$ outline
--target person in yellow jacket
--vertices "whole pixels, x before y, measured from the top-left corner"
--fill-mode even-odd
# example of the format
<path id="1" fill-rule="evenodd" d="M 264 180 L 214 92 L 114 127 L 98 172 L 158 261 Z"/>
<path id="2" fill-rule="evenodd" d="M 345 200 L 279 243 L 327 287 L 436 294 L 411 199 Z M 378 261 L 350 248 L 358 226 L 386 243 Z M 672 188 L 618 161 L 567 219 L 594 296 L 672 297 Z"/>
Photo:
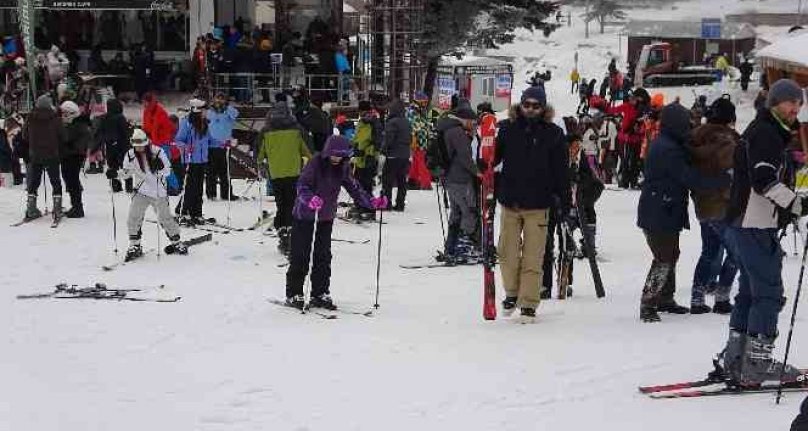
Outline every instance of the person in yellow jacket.
<path id="1" fill-rule="evenodd" d="M 352 162 L 356 172 L 355 175 L 362 189 L 373 195 L 374 179 L 378 171 L 378 150 L 382 142 L 382 127 L 377 113 L 369 101 L 360 101 L 358 106 L 360 118 L 352 141 L 354 148 L 354 154 Z M 375 212 L 360 209 L 360 216 L 370 218 L 375 217 Z"/>
<path id="2" fill-rule="evenodd" d="M 578 70 L 576 66 L 572 70 L 569 78 L 571 82 L 571 94 L 575 95 L 577 91 L 578 91 L 580 79 L 580 75 Z"/>

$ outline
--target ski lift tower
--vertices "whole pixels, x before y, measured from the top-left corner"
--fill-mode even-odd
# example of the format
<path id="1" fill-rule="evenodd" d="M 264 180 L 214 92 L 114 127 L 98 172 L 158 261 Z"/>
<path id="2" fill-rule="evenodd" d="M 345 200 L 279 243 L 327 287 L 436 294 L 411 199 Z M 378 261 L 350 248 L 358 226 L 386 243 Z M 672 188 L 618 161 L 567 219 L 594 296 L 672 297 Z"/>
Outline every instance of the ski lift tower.
<path id="1" fill-rule="evenodd" d="M 371 90 L 385 93 L 390 97 L 398 97 L 407 100 L 422 87 L 426 68 L 420 42 L 424 32 L 424 16 L 425 0 L 368 0 L 368 14 L 367 29 L 369 34 Z"/>

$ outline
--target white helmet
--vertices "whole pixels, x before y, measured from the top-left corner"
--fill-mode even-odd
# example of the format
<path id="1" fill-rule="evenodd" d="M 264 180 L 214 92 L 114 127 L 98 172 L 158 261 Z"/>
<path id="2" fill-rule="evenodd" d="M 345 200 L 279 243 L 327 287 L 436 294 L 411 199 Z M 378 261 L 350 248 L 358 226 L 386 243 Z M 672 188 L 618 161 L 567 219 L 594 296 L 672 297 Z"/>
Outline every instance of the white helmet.
<path id="1" fill-rule="evenodd" d="M 73 121 L 75 118 L 79 117 L 81 113 L 79 106 L 75 102 L 71 101 L 64 101 L 60 106 L 62 118 L 69 122 Z"/>
<path id="2" fill-rule="evenodd" d="M 199 112 L 204 108 L 206 107 L 207 103 L 203 100 L 196 98 L 194 98 L 190 100 L 189 104 L 191 108 L 191 112 Z"/>
<path id="3" fill-rule="evenodd" d="M 131 145 L 134 147 L 144 147 L 149 144 L 149 140 L 147 135 L 141 128 L 135 128 L 130 139 Z"/>

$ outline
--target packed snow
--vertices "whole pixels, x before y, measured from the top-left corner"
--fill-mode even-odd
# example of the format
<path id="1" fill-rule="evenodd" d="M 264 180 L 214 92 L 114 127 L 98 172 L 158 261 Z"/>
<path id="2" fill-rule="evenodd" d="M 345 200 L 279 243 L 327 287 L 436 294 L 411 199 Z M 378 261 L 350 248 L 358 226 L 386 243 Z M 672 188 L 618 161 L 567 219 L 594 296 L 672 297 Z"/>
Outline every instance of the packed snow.
<path id="1" fill-rule="evenodd" d="M 504 317 L 491 323 L 482 320 L 482 271 L 480 266 L 407 270 L 398 265 L 428 261 L 442 242 L 435 191 L 410 191 L 406 212 L 385 214 L 382 236 L 380 308 L 370 317 L 342 314 L 332 321 L 270 304 L 267 299 L 284 297 L 285 270 L 273 239 L 255 231 L 215 235 L 213 241 L 192 247 L 188 257 L 149 254 L 141 261 L 105 273 L 100 267 L 114 261 L 112 201 L 103 175 L 85 176 L 85 220 L 64 220 L 58 229 L 51 229 L 45 218 L 20 227 L 8 227 L 23 216 L 24 190 L 0 188 L 0 257 L 5 271 L 0 280 L 0 315 L 5 316 L 0 358 L 0 430 L 262 430 L 563 429 L 646 430 L 787 429 L 804 395 L 790 393 L 779 407 L 770 395 L 684 400 L 652 400 L 637 392 L 636 386 L 697 379 L 709 372 L 711 357 L 724 346 L 728 316 L 664 316 L 660 324 L 640 324 L 638 317 L 639 296 L 651 256 L 634 221 L 639 192 L 606 190 L 598 205 L 598 243 L 607 298 L 596 299 L 586 263 L 575 261 L 575 296 L 565 301 L 549 300 L 540 304 L 536 325 L 519 325 Z M 578 99 L 570 95 L 567 77 L 578 49 L 582 76 L 601 79 L 610 58 L 621 54 L 620 39 L 614 29 L 585 41 L 578 21 L 573 28 L 562 28 L 549 38 L 526 34 L 502 52 L 531 53 L 530 59 L 517 58 L 516 98 L 529 71 L 552 68 L 555 76 L 547 85 L 550 100 L 561 116 L 574 112 Z M 365 244 L 333 243 L 332 293 L 339 307 L 358 311 L 370 310 L 374 301 L 378 224 L 360 226 L 336 221 L 333 238 L 371 241 Z M 49 291 L 59 281 L 84 285 L 102 281 L 113 287 L 158 288 L 183 298 L 175 304 L 56 299 L 17 300 L 15 295 Z M 693 270 L 701 247 L 697 228 L 682 235 L 676 300 L 688 305 Z M 751 120 L 754 88 L 744 95 L 732 83 L 714 87 L 663 89 L 669 101 L 678 96 L 687 107 L 696 95 L 728 92 L 740 98 L 740 128 Z M 787 253 L 783 273 L 788 301 L 780 320 L 780 332 L 785 335 L 797 281 L 802 240 L 789 235 L 782 242 Z M 231 224 L 242 228 L 254 222 L 261 208 L 272 210 L 272 201 L 233 202 Z M 125 250 L 128 195 L 114 195 L 118 250 Z M 805 318 L 798 318 L 791 363 L 808 364 Z M 154 224 L 144 224 L 144 249 L 167 244 Z M 226 202 L 205 202 L 205 214 L 226 221 Z M 755 8 L 782 2 L 769 2 L 737 2 Z M 234 193 L 243 194 L 249 185 L 237 180 Z M 779 337 L 777 355 L 782 354 L 786 337 Z M 184 238 L 203 233 L 184 228 Z"/>

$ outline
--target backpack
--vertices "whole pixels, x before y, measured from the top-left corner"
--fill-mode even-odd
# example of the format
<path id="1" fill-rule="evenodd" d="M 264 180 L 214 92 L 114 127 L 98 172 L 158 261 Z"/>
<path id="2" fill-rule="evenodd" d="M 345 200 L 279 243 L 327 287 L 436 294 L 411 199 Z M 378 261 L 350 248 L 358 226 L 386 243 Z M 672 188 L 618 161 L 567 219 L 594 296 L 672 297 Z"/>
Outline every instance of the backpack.
<path id="1" fill-rule="evenodd" d="M 447 172 L 451 164 L 451 157 L 444 138 L 444 131 L 440 130 L 433 134 L 433 135 L 429 141 L 426 151 L 427 167 L 433 174 L 442 175 Z"/>

